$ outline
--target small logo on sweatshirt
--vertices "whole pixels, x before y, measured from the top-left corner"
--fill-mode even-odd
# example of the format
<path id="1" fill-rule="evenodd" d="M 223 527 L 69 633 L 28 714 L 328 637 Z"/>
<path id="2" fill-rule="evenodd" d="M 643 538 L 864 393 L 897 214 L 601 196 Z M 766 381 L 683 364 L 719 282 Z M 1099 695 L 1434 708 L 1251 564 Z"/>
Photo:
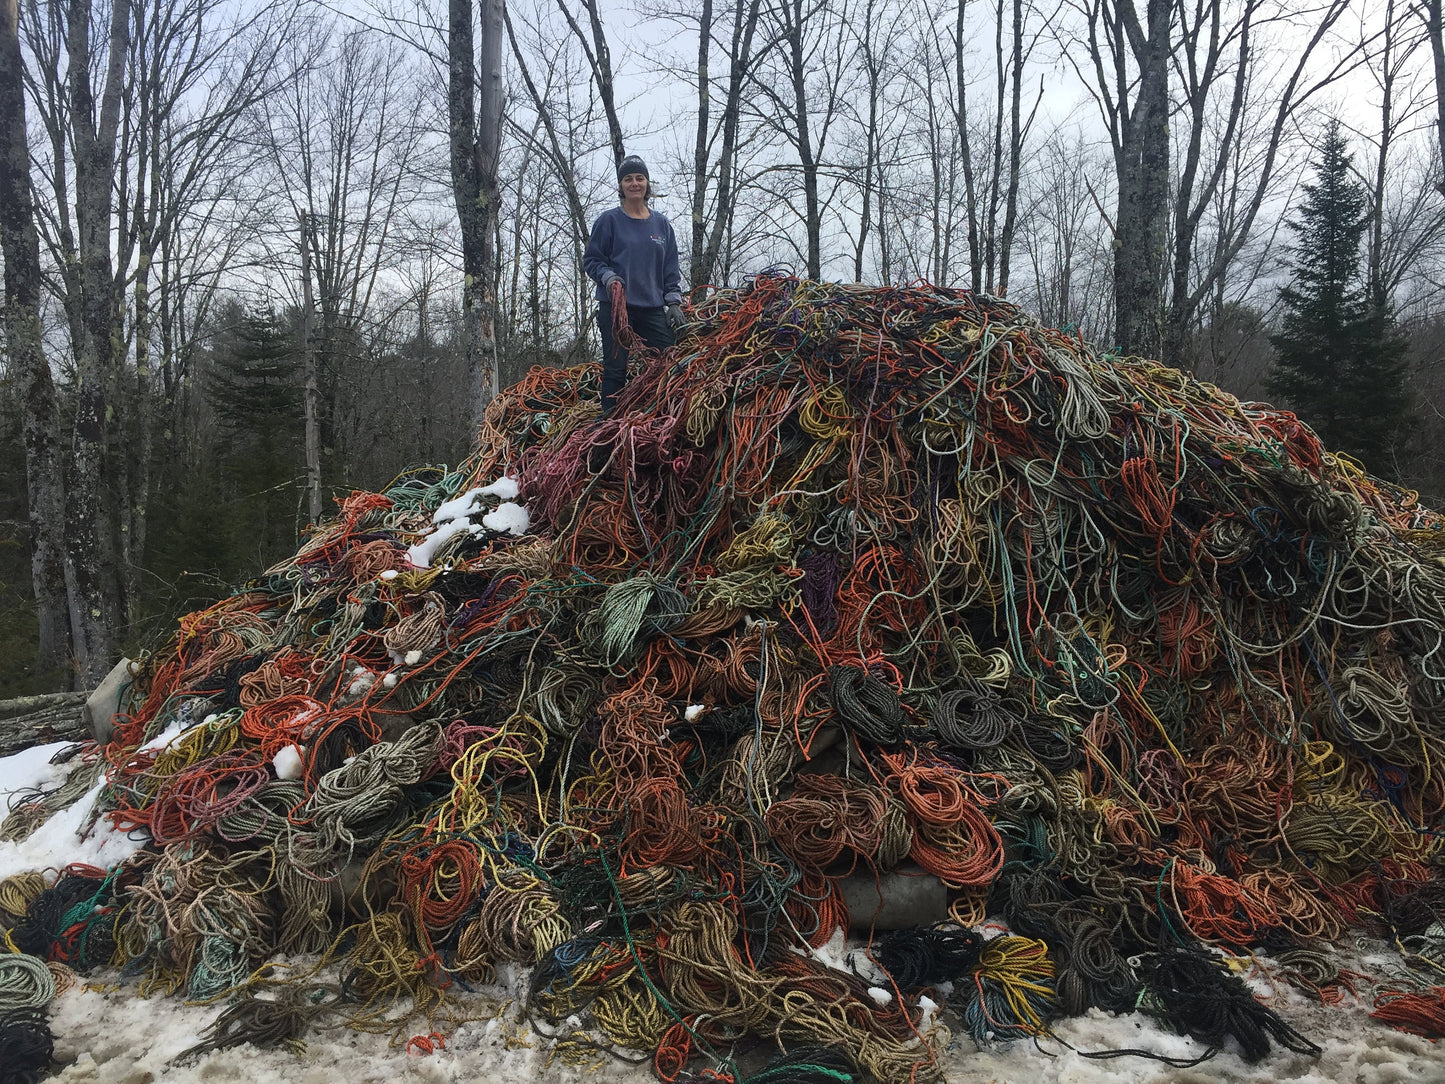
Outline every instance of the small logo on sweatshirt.
<path id="1" fill-rule="evenodd" d="M 662 235 L 653 234 L 649 237 L 654 243 L 660 246 L 663 246 L 665 242 Z"/>

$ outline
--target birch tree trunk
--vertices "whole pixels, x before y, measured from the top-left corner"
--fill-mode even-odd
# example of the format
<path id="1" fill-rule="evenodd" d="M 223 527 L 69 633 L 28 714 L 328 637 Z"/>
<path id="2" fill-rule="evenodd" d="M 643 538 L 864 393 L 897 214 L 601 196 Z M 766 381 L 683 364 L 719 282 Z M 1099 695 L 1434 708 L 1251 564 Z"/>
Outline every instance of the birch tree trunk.
<path id="1" fill-rule="evenodd" d="M 21 390 L 29 520 L 32 547 L 31 570 L 38 620 L 37 666 L 41 673 L 63 670 L 69 655 L 69 631 L 66 602 L 63 519 L 65 506 L 61 468 L 59 424 L 54 386 L 42 343 L 40 314 L 41 268 L 31 186 L 21 52 L 19 44 L 17 0 L 0 0 L 0 247 L 5 261 L 5 332 L 10 362 Z"/>

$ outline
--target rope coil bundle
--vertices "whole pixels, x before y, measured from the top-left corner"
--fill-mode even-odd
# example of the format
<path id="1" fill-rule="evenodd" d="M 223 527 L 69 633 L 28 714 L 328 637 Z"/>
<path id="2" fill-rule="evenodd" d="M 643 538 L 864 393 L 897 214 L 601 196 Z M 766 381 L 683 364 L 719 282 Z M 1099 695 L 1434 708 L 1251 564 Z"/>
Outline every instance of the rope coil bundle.
<path id="1" fill-rule="evenodd" d="M 502 959 L 534 964 L 533 1016 L 585 1021 L 561 1050 L 644 1048 L 671 1079 L 741 1077 L 729 1051 L 745 1037 L 845 1051 L 851 1069 L 889 1080 L 938 1080 L 943 1028 L 920 1007 L 928 988 L 953 981 L 956 1019 L 978 1039 L 1040 1034 L 1058 1013 L 1146 1004 L 1189 1017 L 1169 998 L 1210 976 L 1200 945 L 1310 947 L 1352 927 L 1414 937 L 1440 921 L 1445 762 L 1445 519 L 1325 449 L 1299 421 L 1141 359 L 1105 356 L 994 298 L 924 286 L 866 289 L 765 276 L 701 302 L 680 345 L 645 362 L 603 421 L 592 404 L 597 368 L 536 369 L 487 408 L 476 452 L 462 469 L 414 471 L 379 494 L 353 493 L 297 553 L 234 597 L 184 619 L 176 637 L 145 660 L 110 748 L 102 805 L 118 826 L 148 831 L 153 844 L 90 887 L 84 919 L 110 932 L 110 958 L 155 987 L 219 995 L 278 951 L 324 952 L 347 976 L 327 1010 L 374 1027 L 447 1011 L 448 983 L 485 976 Z M 849 918 L 839 882 L 910 861 L 954 890 L 956 917 L 1003 916 L 1013 933 L 978 946 L 955 928 L 881 954 L 887 1003 L 811 956 Z M 463 505 L 485 512 L 513 478 L 530 517 L 529 532 L 459 531 L 426 567 L 410 567 L 405 552 Z M 1237 1042 L 1249 1056 L 1304 1040 L 1220 987 L 1200 1039 Z M 17 889 L 0 902 L 36 954 L 67 959 L 61 922 L 79 899 Z M 219 1042 L 243 1026 L 292 1040 L 305 1016 L 284 1007 L 241 1011 L 215 1030 Z M 278 755 L 294 746 L 302 768 L 281 779 Z M 184 733 L 165 748 L 142 748 L 173 724 Z M 1409 1016 L 1396 996 L 1382 1017 Z"/>

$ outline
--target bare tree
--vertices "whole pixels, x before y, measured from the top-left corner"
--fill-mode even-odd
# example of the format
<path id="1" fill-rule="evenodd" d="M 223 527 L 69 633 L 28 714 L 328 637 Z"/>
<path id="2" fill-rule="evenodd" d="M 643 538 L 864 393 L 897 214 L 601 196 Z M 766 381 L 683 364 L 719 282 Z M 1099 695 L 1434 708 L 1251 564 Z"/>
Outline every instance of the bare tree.
<path id="1" fill-rule="evenodd" d="M 1182 51 L 1176 65 L 1184 74 L 1181 87 L 1188 124 L 1173 199 L 1172 275 L 1162 358 L 1183 364 L 1186 345 L 1204 304 L 1252 237 L 1259 212 L 1276 186 L 1279 168 L 1288 152 L 1291 133 L 1307 103 L 1361 61 L 1364 43 L 1348 44 L 1317 70 L 1314 62 L 1349 5 L 1349 0 L 1324 0 L 1309 13 L 1271 13 L 1262 0 L 1247 0 L 1232 13 L 1232 21 L 1220 15 L 1220 0 L 1180 15 Z M 1256 27 L 1276 22 L 1292 31 L 1286 40 L 1259 42 Z M 1219 206 L 1222 192 L 1229 215 L 1209 214 L 1210 205 Z M 1276 50 L 1291 59 L 1282 65 L 1271 66 Z M 1201 230 L 1208 218 L 1213 230 L 1206 243 Z M 1233 71 L 1227 60 L 1234 53 Z"/>
<path id="2" fill-rule="evenodd" d="M 1433 84 L 1417 62 L 1428 35 L 1421 35 L 1413 23 L 1412 13 L 1393 0 L 1386 0 L 1376 54 L 1366 69 L 1379 88 L 1379 129 L 1360 133 L 1375 144 L 1374 168 L 1366 179 L 1370 200 L 1370 216 L 1367 234 L 1367 272 L 1372 301 L 1382 311 L 1395 305 L 1397 291 L 1408 276 L 1427 266 L 1445 228 L 1445 204 L 1435 197 L 1440 190 L 1427 179 L 1439 152 L 1436 140 L 1429 141 L 1435 153 L 1422 156 L 1410 137 L 1420 128 L 1422 117 L 1428 116 Z"/>
<path id="3" fill-rule="evenodd" d="M 137 617 L 141 591 L 138 573 L 146 545 L 154 434 L 169 431 L 199 297 L 213 290 L 245 232 L 229 213 L 224 229 L 217 220 L 233 198 L 225 189 L 246 167 L 238 161 L 237 127 L 248 105 L 274 85 L 269 57 L 285 34 L 270 8 L 240 12 L 220 0 L 119 0 L 105 9 L 29 2 L 22 13 L 22 28 L 32 61 L 27 87 L 43 139 L 32 169 L 39 188 L 35 219 L 51 271 L 46 283 L 64 307 L 76 392 L 67 476 L 76 484 L 66 506 L 81 553 L 69 571 L 72 625 L 106 624 L 75 651 L 92 674 L 107 666 L 115 632 Z M 91 45 L 99 29 L 101 48 Z"/>
<path id="4" fill-rule="evenodd" d="M 755 39 L 762 0 L 735 0 L 727 43 L 727 80 L 723 90 L 721 120 L 717 128 L 713 128 L 708 56 L 713 35 L 711 0 L 706 0 L 699 26 L 697 80 L 698 105 L 695 120 L 691 202 L 691 237 L 689 281 L 696 292 L 717 278 L 721 250 L 735 213 L 735 194 L 737 187 L 737 158 L 741 136 L 742 97 L 757 60 Z M 715 139 L 720 144 L 715 162 L 708 149 Z"/>
<path id="5" fill-rule="evenodd" d="M 1025 141 L 1042 95 L 1042 85 L 1029 116 L 1023 116 L 1022 88 L 1024 67 L 1038 38 L 1036 33 L 1025 46 L 1025 8 L 1022 0 L 999 0 L 996 12 L 995 52 L 996 86 L 993 153 L 988 219 L 983 255 L 987 288 L 1003 295 L 1008 293 L 1010 264 L 1018 218 L 1018 200 L 1020 173 Z M 1008 49 L 1004 44 L 1004 26 L 1009 26 Z M 1009 129 L 1005 137 L 1005 121 Z"/>
<path id="6" fill-rule="evenodd" d="M 853 273 L 855 282 L 863 281 L 865 252 L 876 218 L 881 221 L 885 214 L 885 168 L 882 155 L 886 134 L 884 129 L 889 83 L 894 75 L 893 50 L 901 25 L 879 0 L 864 0 L 861 23 L 850 26 L 863 76 L 865 105 L 859 122 L 863 139 L 863 160 L 861 177 L 857 182 L 861 197 L 857 230 L 853 247 Z M 889 265 L 886 229 L 880 229 L 881 261 L 885 269 Z"/>
<path id="7" fill-rule="evenodd" d="M 1049 326 L 1076 327 L 1093 339 L 1111 333 L 1104 319 L 1111 309 L 1107 299 L 1111 254 L 1089 179 L 1097 166 L 1108 170 L 1099 150 L 1077 133 L 1070 139 L 1060 132 L 1039 150 L 1036 184 L 1021 216 L 1021 245 L 1032 277 L 1015 291 L 1015 296 Z"/>
<path id="8" fill-rule="evenodd" d="M 1170 169 L 1169 127 L 1173 0 L 1146 0 L 1142 17 L 1133 0 L 1090 0 L 1087 7 L 1088 39 L 1096 82 L 1093 88 L 1109 128 L 1116 173 L 1116 208 L 1114 218 L 1114 283 L 1117 341 L 1123 352 L 1158 357 L 1162 354 Z"/>
<path id="9" fill-rule="evenodd" d="M 31 551 L 31 573 L 38 620 L 37 666 L 41 672 L 61 671 L 67 662 L 69 646 L 63 524 L 65 506 L 61 466 L 59 418 L 50 367 L 43 348 L 41 321 L 42 272 L 31 185 L 23 73 L 16 0 L 0 0 L 0 246 L 5 262 L 5 341 L 12 371 L 21 390 Z"/>
<path id="10" fill-rule="evenodd" d="M 449 0 L 448 45 L 449 68 L 448 94 L 451 176 L 461 235 L 464 280 L 462 306 L 470 395 L 475 419 L 479 424 L 484 407 L 497 394 L 498 360 L 496 329 L 496 234 L 501 202 L 497 176 L 502 123 L 503 97 L 501 57 L 504 30 L 502 0 L 478 0 L 482 33 L 479 53 L 474 54 L 473 6 L 470 0 Z"/>
<path id="11" fill-rule="evenodd" d="M 242 125 L 253 105 L 279 90 L 283 76 L 276 70 L 275 57 L 290 36 L 293 12 L 289 4 L 268 2 L 259 9 L 238 12 L 222 0 L 150 0 L 135 7 L 136 28 L 132 43 L 130 94 L 125 96 L 117 225 L 117 266 L 128 269 L 134 360 L 134 391 L 126 440 L 130 499 L 121 504 L 121 569 L 132 620 L 140 600 L 139 571 L 145 558 L 157 418 L 168 431 L 179 379 L 185 370 L 197 319 L 203 322 L 223 268 L 229 266 L 247 238 L 246 215 L 221 214 L 227 193 L 252 165 L 252 148 L 243 142 Z M 199 311 L 185 312 L 189 300 L 196 301 Z"/>
<path id="12" fill-rule="evenodd" d="M 580 45 L 587 59 L 595 88 L 606 118 L 614 165 L 620 164 L 626 153 L 624 135 L 617 111 L 615 87 L 610 51 L 596 0 L 580 0 L 588 18 L 589 31 L 583 31 L 566 0 L 557 0 L 557 6 Z"/>
<path id="13" fill-rule="evenodd" d="M 66 80 L 75 188 L 74 262 L 64 267 L 65 297 L 76 368 L 76 401 L 67 486 L 67 563 L 72 643 L 79 671 L 86 682 L 97 683 L 113 663 L 116 641 L 113 625 L 123 613 L 118 577 L 116 499 L 106 481 L 108 444 L 116 431 L 120 401 L 116 391 L 122 338 L 112 259 L 111 234 L 119 125 L 132 18 L 129 0 L 113 0 L 103 42 L 105 53 L 98 96 L 93 83 L 91 5 L 85 0 L 69 0 L 66 10 Z"/>
<path id="14" fill-rule="evenodd" d="M 786 207 L 800 217 L 806 238 L 801 250 L 808 278 L 822 277 L 822 240 L 826 200 L 821 187 L 830 135 L 848 89 L 843 83 L 847 72 L 846 28 L 852 15 L 845 4 L 813 3 L 809 0 L 768 0 L 763 9 L 769 34 L 778 41 L 778 48 L 766 52 L 777 63 L 754 70 L 752 83 L 761 94 L 760 119 L 789 144 L 797 159 L 796 173 L 802 189 L 802 210 L 789 202 Z"/>
<path id="15" fill-rule="evenodd" d="M 1086 0 L 1080 9 L 1087 25 L 1090 71 L 1080 69 L 1108 127 L 1115 162 L 1114 265 L 1117 336 L 1121 350 L 1178 361 L 1201 308 L 1248 240 L 1261 207 L 1273 189 L 1283 148 L 1304 103 L 1358 62 L 1359 48 L 1347 50 L 1315 72 L 1317 54 L 1348 6 L 1349 0 L 1323 0 L 1308 12 L 1276 9 L 1272 0 L 1146 0 L 1142 15 L 1132 0 Z M 1208 251 L 1199 251 L 1203 227 L 1222 190 L 1229 191 L 1230 219 L 1212 221 Z M 1262 27 L 1274 26 L 1279 41 L 1259 41 Z"/>
<path id="16" fill-rule="evenodd" d="M 342 27 L 318 19 L 293 36 L 281 67 L 287 74 L 285 85 L 257 105 L 257 143 L 267 151 L 259 202 L 267 211 L 266 267 L 276 279 L 295 280 L 300 248 L 303 324 L 310 331 L 313 310 L 319 319 L 303 350 L 303 412 L 305 416 L 309 510 L 312 520 L 321 515 L 322 443 L 334 454 L 340 476 L 350 475 L 350 458 L 361 438 L 347 369 L 365 349 L 364 325 L 371 318 L 379 277 L 404 246 L 407 212 L 420 198 L 416 174 L 424 128 L 414 120 L 421 111 L 420 83 L 400 46 L 363 27 Z"/>
<path id="17" fill-rule="evenodd" d="M 966 55 L 966 16 L 967 0 L 957 0 L 953 35 L 954 91 L 951 101 L 960 144 L 959 152 L 965 190 L 971 289 L 978 291 L 983 289 L 983 265 L 982 246 L 978 218 L 978 198 L 971 139 L 969 129 L 970 121 L 967 90 L 968 85 Z"/>
<path id="18" fill-rule="evenodd" d="M 1427 34 L 1430 44 L 1436 95 L 1436 126 L 1441 162 L 1445 166 L 1445 31 L 1442 27 L 1442 0 L 1423 0 L 1421 7 L 1426 22 Z M 1445 173 L 1436 182 L 1438 189 L 1445 195 Z"/>
<path id="19" fill-rule="evenodd" d="M 551 63 L 545 62 L 544 82 L 540 87 L 534 78 L 513 26 L 510 11 L 504 9 L 504 21 L 511 51 L 536 115 L 537 123 L 545 133 L 546 141 L 540 148 L 546 156 L 563 189 L 574 233 L 584 246 L 588 233 L 587 217 L 576 178 L 576 172 L 564 143 L 564 136 L 553 116 L 554 111 L 551 99 L 554 78 L 558 71 L 555 53 Z M 536 126 L 525 137 L 529 155 L 532 148 L 538 146 Z"/>

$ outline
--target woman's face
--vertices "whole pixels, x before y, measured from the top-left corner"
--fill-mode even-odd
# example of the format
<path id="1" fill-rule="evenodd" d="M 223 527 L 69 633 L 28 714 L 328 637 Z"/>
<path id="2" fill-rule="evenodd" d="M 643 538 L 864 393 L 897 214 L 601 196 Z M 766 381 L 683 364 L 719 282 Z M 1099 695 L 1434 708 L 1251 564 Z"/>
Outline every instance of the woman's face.
<path id="1" fill-rule="evenodd" d="M 630 173 L 623 176 L 620 180 L 620 185 L 625 198 L 643 198 L 647 195 L 648 183 L 648 177 L 641 173 Z"/>

